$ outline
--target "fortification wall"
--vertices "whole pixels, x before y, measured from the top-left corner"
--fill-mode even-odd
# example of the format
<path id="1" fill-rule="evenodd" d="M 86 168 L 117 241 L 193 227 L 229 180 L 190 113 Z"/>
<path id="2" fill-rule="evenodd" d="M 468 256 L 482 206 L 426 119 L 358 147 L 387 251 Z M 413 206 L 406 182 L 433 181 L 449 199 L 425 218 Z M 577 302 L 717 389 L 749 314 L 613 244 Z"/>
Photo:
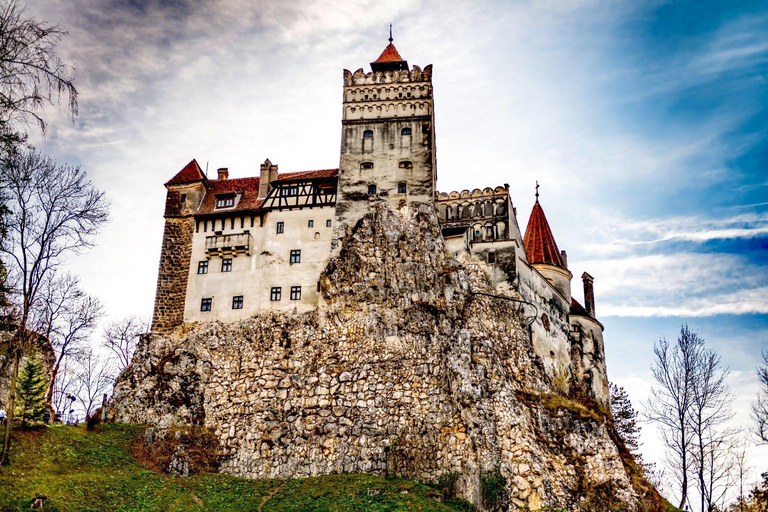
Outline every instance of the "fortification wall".
<path id="1" fill-rule="evenodd" d="M 638 510 L 637 497 L 609 433 L 610 423 L 604 415 L 552 393 L 553 387 L 514 303 L 472 293 L 492 290 L 492 281 L 479 265 L 460 265 L 446 253 L 433 206 L 405 207 L 393 212 L 384 202 L 359 221 L 321 277 L 322 301 L 317 311 L 298 314 L 272 312 L 232 324 L 211 323 L 183 326 L 172 335 L 144 337 L 131 364 L 118 379 L 108 415 L 114 420 L 164 425 L 179 424 L 205 425 L 215 431 L 227 456 L 221 471 L 251 477 L 288 478 L 339 472 L 375 472 L 433 481 L 449 473 L 458 473 L 457 491 L 482 509 L 482 480 L 497 471 L 505 478 L 509 508 L 567 507 L 571 510 L 589 510 L 585 495 L 599 489 L 627 510 Z"/>

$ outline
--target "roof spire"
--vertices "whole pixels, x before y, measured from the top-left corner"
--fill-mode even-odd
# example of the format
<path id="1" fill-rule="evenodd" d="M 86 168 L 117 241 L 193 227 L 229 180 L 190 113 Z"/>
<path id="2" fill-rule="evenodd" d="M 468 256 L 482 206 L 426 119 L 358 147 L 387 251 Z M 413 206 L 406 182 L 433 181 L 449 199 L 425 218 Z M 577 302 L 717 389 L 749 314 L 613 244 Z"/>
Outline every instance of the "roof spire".
<path id="1" fill-rule="evenodd" d="M 536 191 L 535 195 L 536 199 L 536 203 L 540 202 L 539 201 L 539 185 L 537 180 L 536 183 L 536 187 L 535 185 Z"/>
<path id="2" fill-rule="evenodd" d="M 390 24 L 389 27 L 389 39 L 390 45 L 393 41 L 392 32 L 392 24 Z"/>

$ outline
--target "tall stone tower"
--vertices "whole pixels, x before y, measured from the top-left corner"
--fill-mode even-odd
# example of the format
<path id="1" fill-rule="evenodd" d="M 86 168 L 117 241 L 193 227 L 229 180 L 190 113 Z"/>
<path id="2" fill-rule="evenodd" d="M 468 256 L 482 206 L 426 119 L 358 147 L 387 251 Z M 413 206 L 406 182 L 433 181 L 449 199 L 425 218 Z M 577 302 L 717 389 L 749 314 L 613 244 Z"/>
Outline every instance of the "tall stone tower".
<path id="1" fill-rule="evenodd" d="M 340 248 L 340 241 L 351 227 L 378 202 L 387 201 L 395 209 L 400 203 L 433 202 L 436 178 L 435 136 L 431 64 L 422 69 L 415 65 L 410 70 L 406 60 L 400 56 L 390 37 L 390 42 L 376 61 L 371 63 L 372 72 L 366 74 L 361 68 L 353 73 L 344 69 L 343 105 L 341 151 L 336 209 L 336 220 L 332 245 L 332 255 L 337 255 Z"/>

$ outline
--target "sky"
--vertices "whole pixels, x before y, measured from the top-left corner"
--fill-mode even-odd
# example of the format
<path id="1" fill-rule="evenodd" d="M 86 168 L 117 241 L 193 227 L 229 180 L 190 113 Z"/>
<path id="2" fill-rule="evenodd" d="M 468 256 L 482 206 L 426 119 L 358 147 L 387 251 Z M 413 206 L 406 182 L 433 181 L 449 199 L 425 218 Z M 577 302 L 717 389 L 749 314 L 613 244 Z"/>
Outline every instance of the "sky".
<path id="1" fill-rule="evenodd" d="M 749 427 L 749 404 L 758 390 L 755 368 L 768 341 L 768 5 L 764 1 L 558 0 L 519 1 L 393 0 L 364 1 L 126 0 L 29 0 L 27 13 L 69 32 L 56 51 L 73 69 L 81 109 L 74 121 L 62 107 L 48 109 L 49 132 L 32 142 L 59 161 L 82 166 L 111 203 L 111 222 L 97 238 L 97 247 L 69 262 L 88 292 L 102 299 L 111 319 L 152 313 L 163 223 L 164 183 L 194 157 L 213 177 L 218 167 L 229 167 L 231 177 L 253 176 L 267 157 L 284 172 L 338 167 L 341 129 L 342 69 L 368 68 L 387 44 L 389 22 L 394 24 L 394 44 L 411 65 L 433 64 L 439 190 L 448 191 L 509 183 L 520 226 L 525 229 L 538 179 L 542 204 L 560 248 L 567 250 L 576 299 L 581 299 L 579 277 L 584 270 L 595 276 L 596 312 L 604 326 L 609 379 L 624 387 L 639 410 L 650 390 L 653 344 L 662 338 L 674 341 L 685 323 L 721 354 L 735 396 L 733 426 Z M 659 462 L 663 451 L 653 425 L 643 429 L 645 459 Z M 768 446 L 751 450 L 755 476 L 768 469 Z"/>

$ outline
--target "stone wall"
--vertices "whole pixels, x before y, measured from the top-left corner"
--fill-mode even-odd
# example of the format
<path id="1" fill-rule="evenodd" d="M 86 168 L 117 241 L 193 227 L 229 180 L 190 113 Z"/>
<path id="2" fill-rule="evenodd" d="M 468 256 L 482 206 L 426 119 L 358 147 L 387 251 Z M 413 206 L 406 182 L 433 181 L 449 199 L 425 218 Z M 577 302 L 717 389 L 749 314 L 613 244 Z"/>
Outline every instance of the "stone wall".
<path id="1" fill-rule="evenodd" d="M 169 332 L 183 323 L 186 291 L 189 274 L 192 240 L 194 232 L 194 217 L 166 217 L 163 236 L 154 309 L 152 323 L 152 332 Z"/>
<path id="2" fill-rule="evenodd" d="M 612 425 L 606 416 L 553 393 L 554 386 L 533 346 L 517 304 L 474 293 L 495 291 L 492 281 L 479 265 L 462 265 L 447 254 L 432 204 L 391 210 L 385 202 L 359 221 L 321 277 L 322 299 L 317 311 L 298 314 L 270 312 L 233 324 L 210 323 L 182 326 L 170 335 L 154 335 L 142 339 L 132 362 L 118 380 L 108 414 L 112 420 L 167 426 L 174 424 L 205 425 L 215 431 L 226 454 L 222 472 L 257 478 L 303 477 L 338 472 L 374 472 L 432 481 L 450 473 L 458 474 L 457 492 L 483 510 L 481 492 L 483 480 L 498 471 L 507 481 L 508 509 L 562 507 L 572 510 L 607 510 L 588 507 L 588 496 L 596 489 L 610 489 L 610 501 L 626 510 L 639 510 L 637 497 L 609 431 Z"/>

